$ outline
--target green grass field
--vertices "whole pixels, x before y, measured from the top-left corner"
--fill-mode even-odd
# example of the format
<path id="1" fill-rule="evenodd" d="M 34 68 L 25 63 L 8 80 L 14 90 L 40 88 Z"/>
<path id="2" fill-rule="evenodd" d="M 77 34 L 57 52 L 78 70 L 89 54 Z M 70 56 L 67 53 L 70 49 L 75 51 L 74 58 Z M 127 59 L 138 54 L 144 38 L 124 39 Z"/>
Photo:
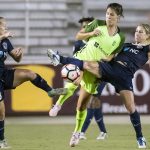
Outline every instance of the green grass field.
<path id="1" fill-rule="evenodd" d="M 108 134 L 108 138 L 107 139 L 102 141 L 100 140 L 96 140 L 96 136 L 97 137 L 99 133 L 98 128 L 96 125 L 91 125 L 88 130 L 87 133 L 87 140 L 82 140 L 77 146 L 72 148 L 69 146 L 69 142 L 72 132 L 74 128 L 74 125 L 60 125 L 53 125 L 49 124 L 45 125 L 14 125 L 8 124 L 5 129 L 6 133 L 7 140 L 11 147 L 12 147 L 11 150 L 72 150 L 70 149 L 77 150 L 137 150 L 137 143 L 136 143 L 134 130 L 132 129 L 131 125 L 107 125 Z M 149 150 L 150 148 L 149 144 L 150 142 L 150 126 L 149 124 L 147 125 L 143 125 L 143 132 L 147 140 L 148 146 L 147 144 Z"/>

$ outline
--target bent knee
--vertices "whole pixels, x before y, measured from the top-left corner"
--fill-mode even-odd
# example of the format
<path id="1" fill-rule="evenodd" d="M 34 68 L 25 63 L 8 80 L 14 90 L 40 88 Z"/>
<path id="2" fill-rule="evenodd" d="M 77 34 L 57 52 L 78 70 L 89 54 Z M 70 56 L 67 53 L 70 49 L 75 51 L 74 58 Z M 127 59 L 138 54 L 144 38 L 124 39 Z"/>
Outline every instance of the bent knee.
<path id="1" fill-rule="evenodd" d="M 23 77 L 28 79 L 31 80 L 35 79 L 37 75 L 36 74 L 36 73 L 30 70 L 24 70 L 22 73 L 22 75 L 25 76 Z"/>
<path id="2" fill-rule="evenodd" d="M 79 105 L 78 103 L 77 108 L 77 110 L 82 111 L 83 111 L 87 108 L 86 107 L 85 105 Z"/>
<path id="3" fill-rule="evenodd" d="M 127 110 L 130 114 L 135 112 L 135 106 L 127 106 L 126 108 Z"/>

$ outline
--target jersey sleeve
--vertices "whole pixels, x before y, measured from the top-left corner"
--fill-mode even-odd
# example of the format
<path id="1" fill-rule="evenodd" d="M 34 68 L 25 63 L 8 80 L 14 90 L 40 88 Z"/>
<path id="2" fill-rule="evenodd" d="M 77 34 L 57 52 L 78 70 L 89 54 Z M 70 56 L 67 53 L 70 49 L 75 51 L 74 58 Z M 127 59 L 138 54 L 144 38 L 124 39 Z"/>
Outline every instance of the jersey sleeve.
<path id="1" fill-rule="evenodd" d="M 122 49 L 125 41 L 125 37 L 123 33 L 121 32 L 119 33 L 120 37 L 120 43 L 118 47 L 114 50 L 112 54 L 114 54 L 119 53 Z"/>
<path id="2" fill-rule="evenodd" d="M 92 31 L 99 26 L 107 25 L 105 24 L 107 23 L 103 20 L 98 20 L 96 19 L 94 20 L 88 24 L 85 28 L 85 32 L 91 32 Z"/>
<path id="3" fill-rule="evenodd" d="M 8 40 L 7 38 L 2 41 L 3 44 L 6 48 L 9 54 L 14 48 L 11 43 L 9 39 Z"/>

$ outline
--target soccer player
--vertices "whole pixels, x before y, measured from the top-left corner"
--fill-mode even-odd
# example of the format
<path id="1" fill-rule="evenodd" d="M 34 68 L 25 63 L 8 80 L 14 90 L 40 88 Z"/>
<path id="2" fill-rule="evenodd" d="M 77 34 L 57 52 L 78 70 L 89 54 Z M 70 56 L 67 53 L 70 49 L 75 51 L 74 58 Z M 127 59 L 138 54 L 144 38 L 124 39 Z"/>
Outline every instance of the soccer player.
<path id="1" fill-rule="evenodd" d="M 4 126 L 5 114 L 4 95 L 4 90 L 11 89 L 13 89 L 25 82 L 28 81 L 29 81 L 36 86 L 41 89 L 48 93 L 49 96 L 53 96 L 62 94 L 66 94 L 66 89 L 62 88 L 54 89 L 48 85 L 46 81 L 39 75 L 30 70 L 24 69 L 8 69 L 6 68 L 4 63 L 7 58 L 7 54 L 9 54 L 16 62 L 20 62 L 21 59 L 23 54 L 22 49 L 23 48 L 14 48 L 11 43 L 9 39 L 7 37 L 11 36 L 11 33 L 7 30 L 6 23 L 5 19 L 2 17 L 0 17 L 0 41 L 1 39 L 0 46 L 0 148 L 9 148 L 6 141 L 5 142 L 4 133 Z"/>
<path id="2" fill-rule="evenodd" d="M 89 41 L 86 44 L 79 52 L 75 53 L 74 57 L 79 59 L 82 60 L 99 61 L 102 59 L 111 60 L 112 56 L 113 58 L 116 53 L 118 53 L 123 44 L 125 40 L 124 34 L 121 33 L 119 28 L 118 27 L 118 23 L 120 19 L 121 16 L 123 16 L 123 9 L 121 5 L 117 3 L 111 3 L 107 6 L 106 13 L 106 19 L 105 21 L 96 19 L 87 25 L 85 29 L 80 31 L 76 36 L 78 40 L 83 40 L 85 39 Z M 85 70 L 83 74 L 83 77 L 80 84 L 81 84 L 80 93 L 77 105 L 76 122 L 76 126 L 73 133 L 70 141 L 70 145 L 71 147 L 77 145 L 79 141 L 79 137 L 86 115 L 86 106 L 91 95 L 92 94 L 96 94 L 97 92 L 97 85 L 98 83 L 96 82 L 97 78 L 91 73 Z M 56 66 L 57 65 L 59 64 L 57 59 L 59 58 L 55 57 L 54 59 L 55 53 L 53 56 L 53 51 L 49 50 L 48 51 L 48 56 L 50 57 L 51 61 L 50 63 Z"/>
<path id="3" fill-rule="evenodd" d="M 117 93 L 121 94 L 120 95 L 123 99 L 124 104 L 129 113 L 131 122 L 133 126 L 136 133 L 136 137 L 138 145 L 138 148 L 146 148 L 146 141 L 142 133 L 141 123 L 140 118 L 140 116 L 136 109 L 134 100 L 133 87 L 132 80 L 134 76 L 134 73 L 145 64 L 149 59 L 149 67 L 150 65 L 150 25 L 146 24 L 141 24 L 137 26 L 135 33 L 135 42 L 133 43 L 125 43 L 123 47 L 121 52 L 111 61 L 110 62 L 104 61 L 97 62 L 95 61 L 83 61 L 78 59 L 78 60 L 74 58 L 67 58 L 60 56 L 56 53 L 55 57 L 60 58 L 60 62 L 64 64 L 69 63 L 75 64 L 76 65 L 82 70 L 86 70 L 90 72 L 95 75 L 103 81 L 111 83 L 115 88 Z"/>
<path id="4" fill-rule="evenodd" d="M 98 96 L 101 94 L 103 87 L 104 89 L 105 83 L 101 83 L 103 84 L 100 84 L 98 94 L 92 96 L 89 101 L 87 111 L 87 115 L 82 128 L 80 136 L 80 139 L 86 139 L 85 134 L 86 131 L 88 127 L 89 126 L 92 119 L 94 117 L 99 128 L 100 132 L 99 136 L 97 137 L 98 141 L 100 139 L 105 139 L 106 137 L 106 131 L 105 124 L 104 124 L 102 111 L 101 104 L 100 100 L 98 100 Z M 55 117 L 65 101 L 66 101 L 67 95 L 68 94 L 60 96 L 58 100 L 52 109 L 50 110 L 49 114 L 50 116 Z M 79 51 L 80 51 L 82 47 L 84 47 L 87 41 L 83 40 L 78 40 L 74 42 L 73 53 L 74 54 Z M 89 17 L 85 18 L 84 17 L 80 19 L 79 22 L 81 25 L 81 29 L 84 29 L 88 23 L 89 23 L 95 19 L 93 17 Z M 77 87 L 72 83 L 68 83 L 64 86 L 68 88 L 69 86 L 69 93 L 71 97 L 71 90 L 73 95 L 76 88 L 73 87 Z"/>
<path id="5" fill-rule="evenodd" d="M 87 113 L 83 126 L 81 130 L 80 137 L 80 139 L 86 139 L 85 133 L 89 126 L 93 117 L 94 117 L 97 124 L 99 128 L 100 132 L 99 137 L 98 135 L 97 140 L 105 139 L 107 134 L 107 133 L 103 119 L 102 109 L 101 104 L 101 100 L 100 102 L 99 96 L 100 96 L 102 91 L 106 84 L 105 82 L 104 82 L 100 84 L 98 88 L 99 90 L 98 89 L 98 94 L 96 94 L 92 95 L 88 103 L 87 108 Z M 83 40 L 79 40 L 75 41 L 75 42 L 73 50 L 73 54 L 74 54 L 79 51 L 80 51 L 82 47 L 84 47 L 87 41 Z M 81 18 L 79 21 L 79 22 L 81 25 L 81 29 L 84 29 L 88 23 L 92 22 L 95 19 L 92 17 L 88 17 L 86 18 Z M 51 113 L 53 110 L 52 108 Z"/>

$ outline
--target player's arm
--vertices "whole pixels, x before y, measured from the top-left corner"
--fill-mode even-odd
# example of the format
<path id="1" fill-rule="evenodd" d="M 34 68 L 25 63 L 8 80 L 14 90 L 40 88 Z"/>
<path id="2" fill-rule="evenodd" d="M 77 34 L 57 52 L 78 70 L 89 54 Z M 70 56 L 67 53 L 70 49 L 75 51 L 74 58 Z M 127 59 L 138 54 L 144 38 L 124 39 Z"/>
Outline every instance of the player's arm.
<path id="1" fill-rule="evenodd" d="M 12 50 L 11 51 L 9 54 L 16 62 L 20 62 L 23 55 L 23 53 L 22 48 L 18 47 L 20 48 L 15 48 Z"/>
<path id="2" fill-rule="evenodd" d="M 86 27 L 80 30 L 76 35 L 76 39 L 79 40 L 87 40 L 91 37 L 94 36 L 98 36 L 100 34 L 100 30 L 96 28 L 99 26 L 104 25 L 105 25 L 105 21 L 101 20 L 99 20 L 95 19 L 95 20 L 91 22 L 87 25 L 86 26 Z"/>
<path id="3" fill-rule="evenodd" d="M 100 34 L 100 30 L 96 28 L 95 30 L 94 28 L 94 30 L 90 32 L 86 32 L 85 29 L 81 29 L 76 35 L 76 39 L 79 40 L 86 40 L 90 38 L 90 37 L 97 36 Z"/>

